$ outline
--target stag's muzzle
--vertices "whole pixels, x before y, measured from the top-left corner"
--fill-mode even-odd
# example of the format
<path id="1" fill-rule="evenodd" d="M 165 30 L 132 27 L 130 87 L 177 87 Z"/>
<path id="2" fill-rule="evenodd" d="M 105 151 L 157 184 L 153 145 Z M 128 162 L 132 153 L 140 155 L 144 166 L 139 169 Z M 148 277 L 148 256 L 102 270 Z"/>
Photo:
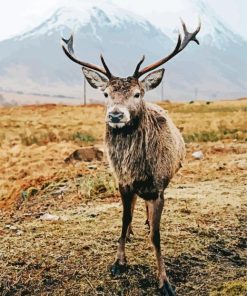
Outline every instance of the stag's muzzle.
<path id="1" fill-rule="evenodd" d="M 107 110 L 106 117 L 106 123 L 110 125 L 111 127 L 116 128 L 120 128 L 127 124 L 130 120 L 130 113 L 128 109 L 124 106 L 117 106 L 117 108 L 116 105 L 111 107 Z"/>
<path id="2" fill-rule="evenodd" d="M 109 122 L 115 123 L 119 123 L 124 116 L 124 113 L 122 112 L 111 112 L 108 114 L 109 120 Z"/>

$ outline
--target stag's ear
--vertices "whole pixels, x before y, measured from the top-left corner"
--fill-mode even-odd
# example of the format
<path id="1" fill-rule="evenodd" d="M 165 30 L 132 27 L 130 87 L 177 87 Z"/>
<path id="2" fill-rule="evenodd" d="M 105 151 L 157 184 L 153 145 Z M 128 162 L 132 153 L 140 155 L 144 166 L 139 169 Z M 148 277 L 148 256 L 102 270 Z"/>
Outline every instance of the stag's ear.
<path id="1" fill-rule="evenodd" d="M 97 71 L 92 70 L 88 68 L 82 67 L 82 70 L 89 84 L 94 88 L 99 89 L 103 91 L 107 86 L 108 80 L 97 72 Z"/>
<path id="2" fill-rule="evenodd" d="M 145 90 L 147 91 L 151 90 L 155 88 L 159 85 L 162 80 L 165 71 L 164 69 L 160 69 L 152 72 L 148 75 L 141 81 L 143 85 Z"/>

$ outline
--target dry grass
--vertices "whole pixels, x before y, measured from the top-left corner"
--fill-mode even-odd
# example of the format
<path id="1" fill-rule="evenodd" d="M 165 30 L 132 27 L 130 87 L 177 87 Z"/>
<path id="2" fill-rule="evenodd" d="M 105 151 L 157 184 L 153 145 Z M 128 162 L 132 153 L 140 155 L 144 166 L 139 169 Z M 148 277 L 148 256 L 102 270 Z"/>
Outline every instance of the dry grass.
<path id="1" fill-rule="evenodd" d="M 104 129 L 102 106 L 75 107 L 69 106 L 43 105 L 39 107 L 35 106 L 0 109 L 0 212 L 0 288 L 0 295 L 158 295 L 155 273 L 155 260 L 151 245 L 148 240 L 148 232 L 144 225 L 145 213 L 143 202 L 139 199 L 134 217 L 134 236 L 131 242 L 127 244 L 127 256 L 130 264 L 126 274 L 113 279 L 109 273 L 109 265 L 113 262 L 121 224 L 121 207 L 115 182 L 106 162 L 64 164 L 63 159 L 80 146 L 101 142 Z M 243 296 L 247 294 L 246 279 L 246 172 L 247 168 L 246 129 L 246 100 L 206 104 L 205 102 L 189 104 L 162 104 L 170 113 L 176 123 L 188 138 L 186 163 L 184 167 L 173 180 L 166 193 L 166 211 L 162 219 L 162 245 L 166 264 L 171 281 L 177 288 L 178 295 L 209 296 Z M 201 161 L 194 160 L 191 155 L 194 150 L 202 150 L 205 156 Z M 40 219 L 45 212 L 61 218 L 57 221 L 44 221 Z"/>
<path id="2" fill-rule="evenodd" d="M 205 102 L 196 102 L 192 104 L 166 104 L 160 104 L 164 109 L 168 109 L 171 113 L 173 118 L 177 125 L 183 131 L 183 135 L 187 143 L 188 142 L 204 142 L 213 141 L 213 142 L 225 139 L 247 139 L 247 121 L 246 117 L 247 111 L 247 100 L 240 100 L 238 101 L 227 101 L 211 102 L 209 105 Z"/>

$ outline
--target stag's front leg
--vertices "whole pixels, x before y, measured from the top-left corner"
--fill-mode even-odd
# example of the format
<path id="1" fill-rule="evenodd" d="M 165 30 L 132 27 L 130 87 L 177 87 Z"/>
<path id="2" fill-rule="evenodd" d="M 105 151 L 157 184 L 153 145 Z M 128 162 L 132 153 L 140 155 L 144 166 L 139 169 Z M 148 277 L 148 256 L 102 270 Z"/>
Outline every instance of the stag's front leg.
<path id="1" fill-rule="evenodd" d="M 121 235 L 119 239 L 118 247 L 117 252 L 116 259 L 111 269 L 111 270 L 112 275 L 117 275 L 124 271 L 126 268 L 126 264 L 127 262 L 125 252 L 125 245 L 126 241 L 127 233 L 128 230 L 131 225 L 133 210 L 134 205 L 135 201 L 136 198 L 134 194 L 127 189 L 120 186 L 120 190 L 123 207 L 122 228 Z"/>
<path id="2" fill-rule="evenodd" d="M 148 204 L 148 214 L 150 225 L 150 238 L 152 243 L 154 247 L 155 252 L 157 261 L 158 274 L 159 280 L 159 285 L 161 293 L 161 295 L 166 296 L 175 296 L 175 293 L 171 287 L 168 278 L 166 274 L 164 263 L 162 257 L 161 249 L 160 244 L 160 221 L 163 208 L 164 204 L 164 202 L 163 191 L 156 200 L 152 200 L 147 202 Z"/>
<path id="3" fill-rule="evenodd" d="M 146 218 L 145 225 L 149 226 L 148 227 L 148 230 L 150 230 L 150 223 L 149 219 L 150 221 L 149 216 L 148 203 L 149 202 L 145 201 L 146 213 Z"/>
<path id="4" fill-rule="evenodd" d="M 135 194 L 131 201 L 131 220 L 133 219 L 133 215 L 136 202 L 137 197 Z M 126 241 L 130 241 L 130 235 L 134 235 L 134 233 L 132 227 L 132 223 L 130 223 L 127 231 L 126 237 Z"/>

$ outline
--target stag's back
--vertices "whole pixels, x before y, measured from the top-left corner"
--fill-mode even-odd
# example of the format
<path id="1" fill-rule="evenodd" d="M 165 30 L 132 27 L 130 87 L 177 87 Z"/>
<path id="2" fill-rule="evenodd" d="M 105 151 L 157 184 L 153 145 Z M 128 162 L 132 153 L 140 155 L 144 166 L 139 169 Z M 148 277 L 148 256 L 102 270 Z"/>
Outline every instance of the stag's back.
<path id="1" fill-rule="evenodd" d="M 148 127 L 149 125 L 148 131 L 149 135 L 146 137 L 148 138 L 147 147 L 149 154 L 153 156 L 150 160 L 154 169 L 155 173 L 158 177 L 166 176 L 171 179 L 176 172 L 181 168 L 185 155 L 185 146 L 184 141 L 180 132 L 174 124 L 170 117 L 169 118 L 168 112 L 157 105 L 156 104 L 146 103 L 147 113 L 149 114 Z"/>

